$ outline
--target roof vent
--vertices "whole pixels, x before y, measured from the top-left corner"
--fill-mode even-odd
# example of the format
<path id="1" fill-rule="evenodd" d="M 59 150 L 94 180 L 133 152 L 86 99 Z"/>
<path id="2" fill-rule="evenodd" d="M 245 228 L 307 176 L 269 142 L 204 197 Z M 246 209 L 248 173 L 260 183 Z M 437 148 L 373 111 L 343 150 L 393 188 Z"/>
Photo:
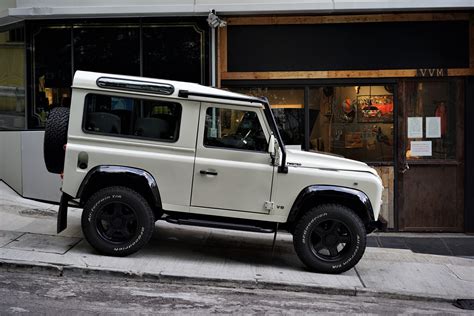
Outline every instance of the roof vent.
<path id="1" fill-rule="evenodd" d="M 112 78 L 106 77 L 100 77 L 96 82 L 97 86 L 103 88 L 113 89 L 120 90 L 124 90 L 140 92 L 157 94 L 162 95 L 169 95 L 173 94 L 174 90 L 174 86 L 164 83 L 158 83 L 143 81 L 123 79 Z"/>

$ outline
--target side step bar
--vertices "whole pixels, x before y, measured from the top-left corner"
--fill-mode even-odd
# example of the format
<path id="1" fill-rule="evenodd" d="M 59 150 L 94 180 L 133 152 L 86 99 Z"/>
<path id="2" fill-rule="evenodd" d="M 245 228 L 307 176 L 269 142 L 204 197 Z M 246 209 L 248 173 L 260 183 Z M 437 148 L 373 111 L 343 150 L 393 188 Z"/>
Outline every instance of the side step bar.
<path id="1" fill-rule="evenodd" d="M 234 223 L 221 221 L 209 220 L 205 219 L 187 218 L 177 218 L 168 216 L 163 219 L 166 221 L 173 224 L 205 227 L 216 228 L 245 231 L 263 233 L 274 233 L 276 229 L 270 228 L 261 227 L 254 225 L 248 224 Z"/>

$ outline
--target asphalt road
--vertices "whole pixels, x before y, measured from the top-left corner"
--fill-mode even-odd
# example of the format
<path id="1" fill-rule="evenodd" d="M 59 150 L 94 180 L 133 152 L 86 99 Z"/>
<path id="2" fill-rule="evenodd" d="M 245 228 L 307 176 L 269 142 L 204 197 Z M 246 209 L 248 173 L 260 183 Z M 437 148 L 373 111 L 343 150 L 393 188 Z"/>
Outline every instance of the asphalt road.
<path id="1" fill-rule="evenodd" d="M 42 272 L 4 271 L 0 270 L 0 315 L 19 314 L 55 314 L 73 315 L 120 314 L 200 314 L 302 314 L 325 313 L 351 314 L 355 313 L 396 314 L 456 314 L 467 312 L 456 308 L 449 303 L 435 302 L 407 301 L 367 297 L 356 297 L 255 289 L 243 289 L 177 284 L 168 284 L 127 279 L 109 276 L 101 278 L 96 276 L 80 277 L 63 277 L 47 275 Z"/>

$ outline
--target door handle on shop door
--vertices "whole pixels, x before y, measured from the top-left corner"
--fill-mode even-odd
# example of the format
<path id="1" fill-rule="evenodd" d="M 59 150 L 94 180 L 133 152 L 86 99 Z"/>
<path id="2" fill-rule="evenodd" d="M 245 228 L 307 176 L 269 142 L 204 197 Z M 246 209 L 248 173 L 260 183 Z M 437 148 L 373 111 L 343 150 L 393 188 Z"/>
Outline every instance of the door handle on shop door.
<path id="1" fill-rule="evenodd" d="M 214 170 L 209 170 L 210 169 L 206 170 L 200 170 L 200 174 L 203 175 L 208 175 L 217 176 L 218 174 L 218 172 Z"/>

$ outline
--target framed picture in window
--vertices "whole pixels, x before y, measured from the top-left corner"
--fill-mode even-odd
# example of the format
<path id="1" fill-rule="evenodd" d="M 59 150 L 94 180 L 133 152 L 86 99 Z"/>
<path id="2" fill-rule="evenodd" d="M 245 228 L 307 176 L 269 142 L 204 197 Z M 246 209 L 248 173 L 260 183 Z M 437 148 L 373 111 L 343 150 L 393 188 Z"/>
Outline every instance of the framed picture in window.
<path id="1" fill-rule="evenodd" d="M 362 123 L 383 122 L 393 122 L 393 111 L 394 107 L 393 100 L 393 95 L 367 95 L 363 96 L 357 96 L 357 121 Z"/>

